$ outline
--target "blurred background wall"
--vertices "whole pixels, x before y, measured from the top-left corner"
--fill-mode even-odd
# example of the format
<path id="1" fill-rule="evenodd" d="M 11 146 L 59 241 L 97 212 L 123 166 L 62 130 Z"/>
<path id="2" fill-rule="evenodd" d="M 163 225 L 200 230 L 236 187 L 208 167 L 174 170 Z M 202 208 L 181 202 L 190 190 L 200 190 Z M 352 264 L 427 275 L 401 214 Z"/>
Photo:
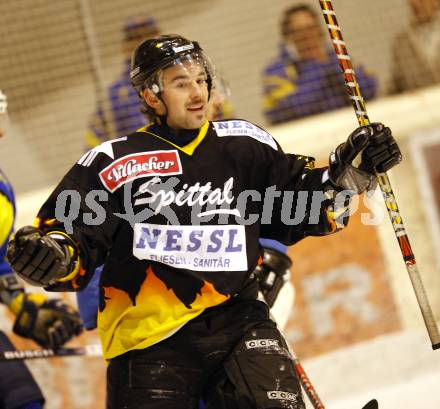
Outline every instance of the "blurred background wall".
<path id="1" fill-rule="evenodd" d="M 83 141 L 88 115 L 93 112 L 96 96 L 93 80 L 93 65 L 84 27 L 85 17 L 81 0 L 19 0 L 0 2 L 1 25 L 0 86 L 8 96 L 10 103 L 10 114 L 16 131 L 13 137 L 3 141 L 0 151 L 0 159 L 19 193 L 44 184 L 55 182 L 78 157 L 84 148 Z M 152 0 L 147 2 L 138 0 L 115 1 L 87 0 L 97 47 L 92 51 L 98 54 L 102 68 L 102 81 L 108 85 L 121 73 L 123 26 L 129 17 L 146 12 L 153 14 L 163 33 L 179 33 L 190 38 L 199 40 L 219 70 L 227 79 L 230 84 L 235 115 L 265 126 L 265 121 L 262 112 L 261 77 L 264 66 L 277 55 L 280 38 L 279 19 L 284 8 L 301 2 L 293 0 L 280 0 L 273 2 L 258 0 L 235 1 L 231 0 L 187 0 L 183 2 L 172 0 Z M 336 5 L 339 19 L 349 44 L 349 49 L 355 62 L 364 65 L 379 78 L 380 92 L 385 89 L 389 76 L 391 40 L 400 29 L 409 24 L 408 7 L 403 0 L 374 1 L 358 3 L 347 0 L 339 0 Z M 319 10 L 319 3 L 308 0 L 307 3 Z"/>

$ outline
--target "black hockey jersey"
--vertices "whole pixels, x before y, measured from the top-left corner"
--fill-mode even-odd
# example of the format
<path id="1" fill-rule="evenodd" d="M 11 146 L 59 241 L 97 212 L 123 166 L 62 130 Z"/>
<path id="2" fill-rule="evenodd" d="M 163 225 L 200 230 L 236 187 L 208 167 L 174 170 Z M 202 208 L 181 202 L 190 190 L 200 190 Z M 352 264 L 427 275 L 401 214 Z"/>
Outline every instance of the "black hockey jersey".
<path id="1" fill-rule="evenodd" d="M 80 270 L 48 289 L 53 291 L 78 290 L 86 286 L 96 267 L 104 264 L 100 285 L 98 327 L 105 358 L 112 358 L 133 349 L 143 349 L 169 336 L 209 307 L 221 304 L 239 292 L 259 260 L 259 236 L 271 238 L 290 245 L 308 235 L 320 235 L 336 231 L 329 200 L 320 202 L 317 215 L 311 215 L 312 191 L 322 192 L 327 169 L 313 169 L 313 158 L 285 154 L 271 135 L 251 123 L 239 119 L 205 123 L 196 138 L 186 146 L 180 147 L 149 131 L 149 125 L 125 137 L 105 142 L 84 155 L 66 175 L 39 212 L 38 223 L 43 232 L 67 231 L 79 245 Z M 293 217 L 293 209 L 305 211 L 303 217 Z"/>

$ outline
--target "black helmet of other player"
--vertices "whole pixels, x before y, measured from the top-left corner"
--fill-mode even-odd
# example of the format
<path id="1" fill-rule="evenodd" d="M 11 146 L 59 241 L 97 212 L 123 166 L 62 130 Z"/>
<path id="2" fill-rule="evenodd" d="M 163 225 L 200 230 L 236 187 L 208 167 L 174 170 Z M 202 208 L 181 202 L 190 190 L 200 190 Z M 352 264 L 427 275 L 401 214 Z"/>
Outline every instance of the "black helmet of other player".
<path id="1" fill-rule="evenodd" d="M 165 69 L 172 66 L 186 63 L 197 64 L 204 68 L 207 78 L 208 92 L 210 93 L 214 74 L 214 70 L 208 58 L 204 55 L 203 51 L 198 42 L 189 40 L 179 35 L 163 35 L 153 39 L 148 39 L 139 44 L 134 51 L 132 56 L 130 77 L 133 86 L 141 97 L 143 91 L 147 88 L 152 90 L 155 94 L 159 94 L 163 89 L 163 85 L 161 82 L 160 73 Z"/>

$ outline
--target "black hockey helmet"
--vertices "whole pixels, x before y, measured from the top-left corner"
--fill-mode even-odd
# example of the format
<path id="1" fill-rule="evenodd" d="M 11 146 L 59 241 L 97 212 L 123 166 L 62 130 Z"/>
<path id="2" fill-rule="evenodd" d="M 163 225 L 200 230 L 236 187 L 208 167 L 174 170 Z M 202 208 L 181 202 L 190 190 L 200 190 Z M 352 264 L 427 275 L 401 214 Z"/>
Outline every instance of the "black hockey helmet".
<path id="1" fill-rule="evenodd" d="M 132 55 L 130 77 L 133 86 L 140 95 L 145 88 L 150 88 L 154 93 L 158 94 L 161 90 L 161 86 L 158 82 L 158 78 L 154 78 L 159 71 L 173 65 L 178 64 L 185 60 L 191 60 L 200 63 L 205 69 L 207 76 L 208 91 L 210 92 L 214 74 L 214 70 L 208 58 L 204 55 L 203 51 L 198 42 L 189 40 L 179 35 L 170 34 L 172 35 L 162 35 L 156 38 L 145 40 L 137 46 Z"/>

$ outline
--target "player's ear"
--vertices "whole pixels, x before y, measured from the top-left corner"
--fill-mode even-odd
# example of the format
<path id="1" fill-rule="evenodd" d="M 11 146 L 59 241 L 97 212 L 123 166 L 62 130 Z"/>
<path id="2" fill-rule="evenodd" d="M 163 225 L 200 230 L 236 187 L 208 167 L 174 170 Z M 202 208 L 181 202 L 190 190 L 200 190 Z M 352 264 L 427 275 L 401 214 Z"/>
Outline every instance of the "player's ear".
<path id="1" fill-rule="evenodd" d="M 161 99 L 151 90 L 147 88 L 143 90 L 143 96 L 145 101 L 148 106 L 155 110 L 155 111 L 158 115 L 162 115 L 166 114 L 166 109 Z"/>

